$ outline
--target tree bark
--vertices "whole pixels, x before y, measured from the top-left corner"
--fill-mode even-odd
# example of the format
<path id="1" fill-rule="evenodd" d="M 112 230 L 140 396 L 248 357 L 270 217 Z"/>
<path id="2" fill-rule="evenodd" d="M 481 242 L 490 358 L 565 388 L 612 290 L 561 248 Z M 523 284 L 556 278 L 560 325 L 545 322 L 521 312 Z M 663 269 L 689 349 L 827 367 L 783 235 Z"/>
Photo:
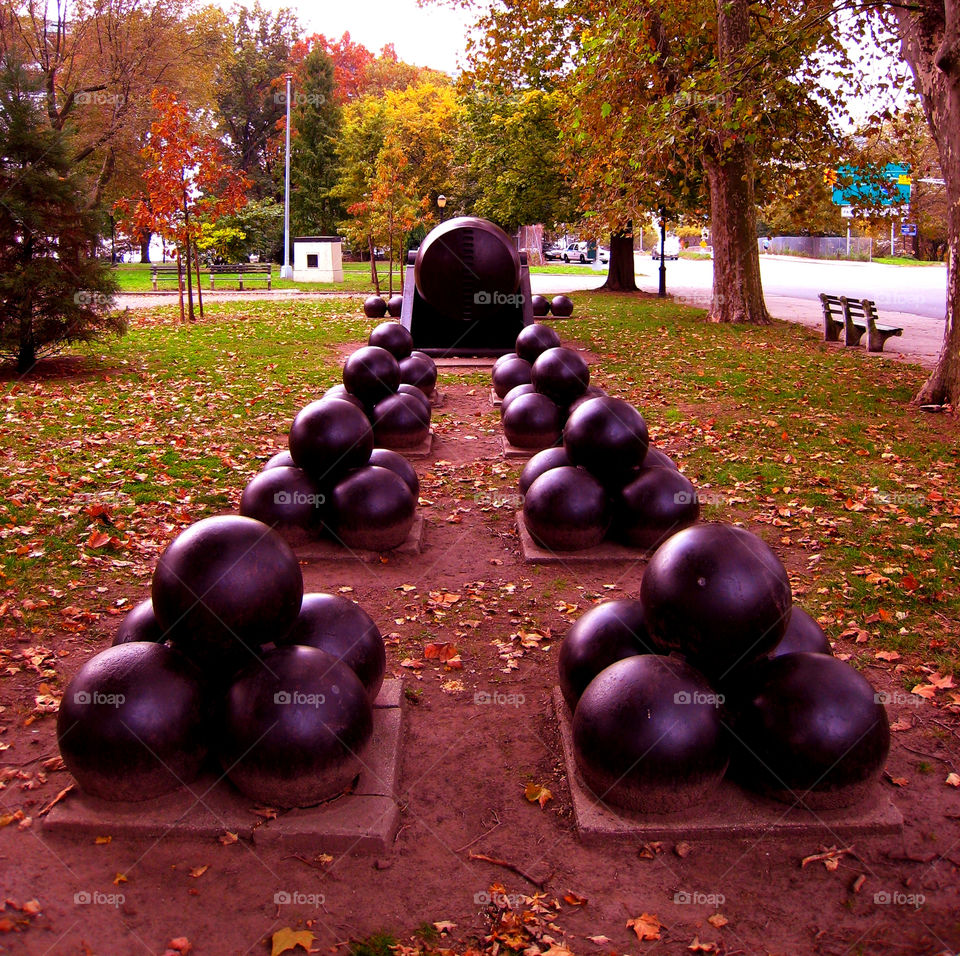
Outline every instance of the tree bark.
<path id="1" fill-rule="evenodd" d="M 150 263 L 150 247 L 151 233 L 147 231 L 140 236 L 140 246 L 141 262 L 146 263 Z"/>
<path id="2" fill-rule="evenodd" d="M 739 138 L 736 129 L 720 129 L 713 134 L 714 142 L 705 149 L 704 165 L 709 189 L 714 254 L 713 295 L 710 317 L 713 321 L 764 324 L 770 321 L 763 297 L 757 237 L 754 158 L 751 148 Z M 718 62 L 732 74 L 749 45 L 749 0 L 718 0 Z M 732 113 L 739 92 L 735 84 L 725 94 L 728 115 Z"/>
<path id="3" fill-rule="evenodd" d="M 948 230 L 947 287 L 943 346 L 935 369 L 914 399 L 918 404 L 960 404 L 960 272 L 957 258 L 960 253 L 960 2 L 953 0 L 938 4 L 927 0 L 912 7 L 894 7 L 902 55 L 911 67 L 927 120 L 938 149 L 948 202 Z"/>
<path id="4" fill-rule="evenodd" d="M 379 295 L 380 291 L 379 278 L 377 270 L 373 235 L 368 236 L 371 266 L 371 279 L 374 283 L 376 294 Z"/>
<path id="5" fill-rule="evenodd" d="M 634 292 L 638 291 L 635 281 L 635 271 L 633 237 L 632 228 L 628 227 L 626 231 L 610 233 L 610 253 L 607 278 L 602 288 L 608 291 L 617 292 Z"/>

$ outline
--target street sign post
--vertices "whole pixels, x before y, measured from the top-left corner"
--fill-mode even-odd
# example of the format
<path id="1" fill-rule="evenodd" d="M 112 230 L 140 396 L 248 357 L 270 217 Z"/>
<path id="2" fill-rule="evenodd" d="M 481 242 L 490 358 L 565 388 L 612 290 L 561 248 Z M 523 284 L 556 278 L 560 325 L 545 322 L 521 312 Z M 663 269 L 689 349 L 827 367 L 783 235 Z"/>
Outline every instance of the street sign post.
<path id="1" fill-rule="evenodd" d="M 906 236 L 913 237 L 917 235 L 917 225 L 914 223 L 901 223 L 901 235 Z"/>

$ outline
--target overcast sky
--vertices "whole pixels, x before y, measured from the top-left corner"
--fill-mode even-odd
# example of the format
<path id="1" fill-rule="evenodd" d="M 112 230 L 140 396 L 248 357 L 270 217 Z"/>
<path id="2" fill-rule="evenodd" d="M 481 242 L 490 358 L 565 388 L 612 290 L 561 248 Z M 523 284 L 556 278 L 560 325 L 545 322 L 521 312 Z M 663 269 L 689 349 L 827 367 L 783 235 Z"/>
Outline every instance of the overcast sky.
<path id="1" fill-rule="evenodd" d="M 320 32 L 331 38 L 338 38 L 345 32 L 349 32 L 352 39 L 376 53 L 387 43 L 394 42 L 399 58 L 416 65 L 432 67 L 451 73 L 457 69 L 458 57 L 462 63 L 466 33 L 473 16 L 461 10 L 433 4 L 424 8 L 417 7 L 416 0 L 339 0 L 317 4 L 298 4 L 292 0 L 260 0 L 264 6 L 274 10 L 284 6 L 292 8 L 307 33 Z M 224 7 L 231 5 L 224 0 Z"/>

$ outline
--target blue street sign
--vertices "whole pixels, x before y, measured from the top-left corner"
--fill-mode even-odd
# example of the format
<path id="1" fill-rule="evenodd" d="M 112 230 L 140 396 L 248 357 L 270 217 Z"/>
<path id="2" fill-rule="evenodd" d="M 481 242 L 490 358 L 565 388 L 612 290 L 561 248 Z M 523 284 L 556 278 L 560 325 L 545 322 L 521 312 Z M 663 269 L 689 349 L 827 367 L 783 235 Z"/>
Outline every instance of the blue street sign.
<path id="1" fill-rule="evenodd" d="M 912 237 L 917 235 L 917 225 L 914 223 L 901 223 L 901 234 L 904 236 L 908 236 Z"/>
<path id="2" fill-rule="evenodd" d="M 910 164 L 888 163 L 881 169 L 865 169 L 844 165 L 837 169 L 836 178 L 839 182 L 832 187 L 832 202 L 839 206 L 856 205 L 867 207 L 875 207 L 907 204 L 910 199 L 911 189 Z"/>

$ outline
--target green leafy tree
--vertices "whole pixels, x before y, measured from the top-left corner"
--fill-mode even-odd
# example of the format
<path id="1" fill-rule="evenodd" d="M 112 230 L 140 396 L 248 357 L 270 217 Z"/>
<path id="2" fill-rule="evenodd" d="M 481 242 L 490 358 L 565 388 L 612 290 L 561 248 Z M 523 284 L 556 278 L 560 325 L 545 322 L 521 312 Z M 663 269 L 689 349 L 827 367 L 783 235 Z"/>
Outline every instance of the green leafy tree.
<path id="1" fill-rule="evenodd" d="M 0 349 L 5 356 L 15 357 L 19 372 L 29 372 L 41 356 L 69 343 L 89 341 L 106 332 L 123 333 L 126 319 L 112 309 L 112 297 L 117 288 L 107 265 L 93 256 L 98 242 L 97 218 L 88 208 L 85 183 L 72 162 L 74 146 L 64 131 L 51 128 L 40 104 L 41 90 L 36 77 L 10 56 L 0 61 Z"/>

